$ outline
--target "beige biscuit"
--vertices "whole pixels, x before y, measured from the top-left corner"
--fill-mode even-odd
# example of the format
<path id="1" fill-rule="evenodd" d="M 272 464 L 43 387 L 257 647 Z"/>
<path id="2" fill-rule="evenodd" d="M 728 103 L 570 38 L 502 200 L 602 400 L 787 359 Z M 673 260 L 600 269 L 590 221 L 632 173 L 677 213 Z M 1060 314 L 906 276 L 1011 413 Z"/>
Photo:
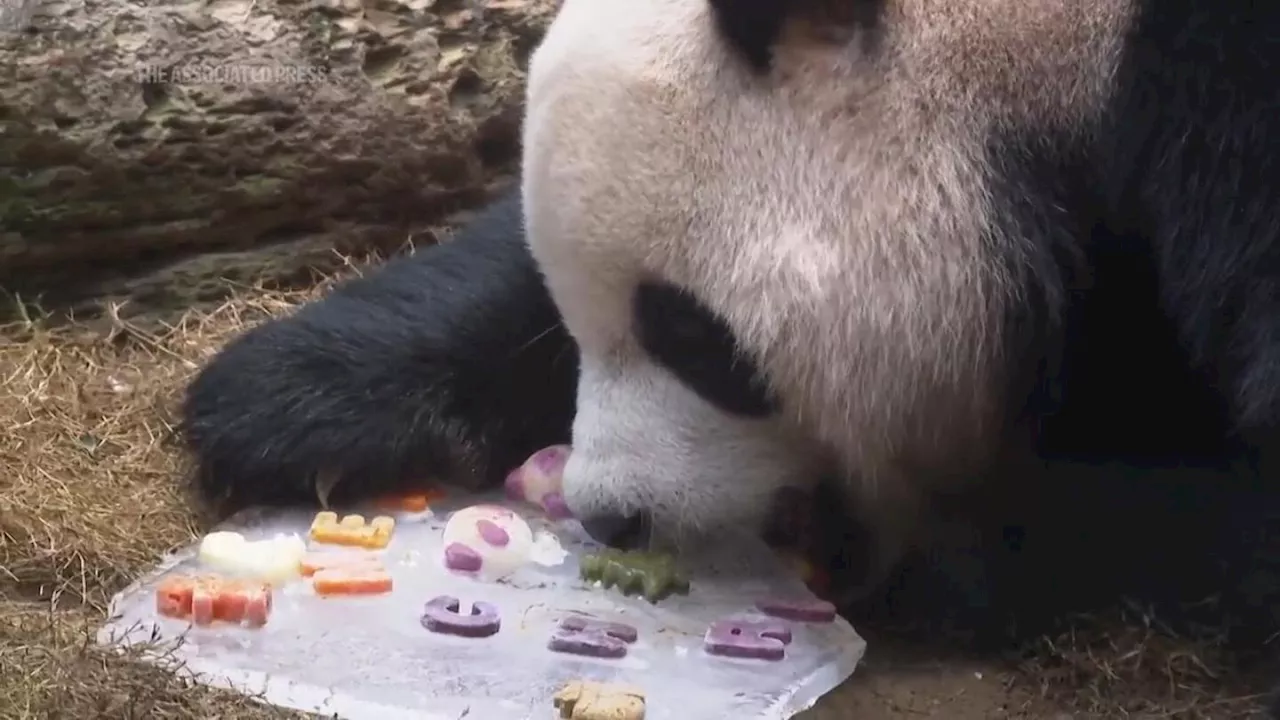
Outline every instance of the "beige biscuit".
<path id="1" fill-rule="evenodd" d="M 553 696 L 554 705 L 559 712 L 559 717 L 565 720 L 643 720 L 645 713 L 645 702 L 643 693 L 639 688 L 628 685 L 600 683 L 585 681 L 572 681 Z"/>

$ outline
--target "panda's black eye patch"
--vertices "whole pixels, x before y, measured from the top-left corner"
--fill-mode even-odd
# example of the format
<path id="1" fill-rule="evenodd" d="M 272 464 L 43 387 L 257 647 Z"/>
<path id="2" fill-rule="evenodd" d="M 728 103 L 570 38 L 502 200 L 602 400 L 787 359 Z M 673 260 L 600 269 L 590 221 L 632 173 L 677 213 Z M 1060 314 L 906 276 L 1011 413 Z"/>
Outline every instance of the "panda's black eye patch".
<path id="1" fill-rule="evenodd" d="M 687 292 L 666 283 L 641 283 L 636 288 L 633 300 L 635 331 L 641 345 L 656 361 L 668 369 L 703 399 L 730 414 L 752 417 L 763 417 L 777 411 L 777 404 L 752 361 L 738 352 L 733 334 L 726 324 Z"/>

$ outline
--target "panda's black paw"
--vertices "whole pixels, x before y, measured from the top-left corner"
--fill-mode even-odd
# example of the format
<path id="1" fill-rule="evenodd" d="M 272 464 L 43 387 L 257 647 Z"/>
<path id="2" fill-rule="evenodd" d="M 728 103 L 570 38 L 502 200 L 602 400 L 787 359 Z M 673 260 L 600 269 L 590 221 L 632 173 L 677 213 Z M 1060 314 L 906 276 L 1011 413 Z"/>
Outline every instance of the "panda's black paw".
<path id="1" fill-rule="evenodd" d="M 450 241 L 391 262 L 361 278 L 350 281 L 289 317 L 268 321 L 229 343 L 189 385 L 183 407 L 182 434 L 196 461 L 195 488 L 200 498 L 226 512 L 254 504 L 312 504 L 318 497 L 340 505 L 429 481 L 473 485 L 496 483 L 538 447 L 568 441 L 573 411 L 578 358 L 522 240 L 518 196 L 510 195 L 481 214 Z"/>
<path id="2" fill-rule="evenodd" d="M 1278 684 L 1267 694 L 1265 706 L 1263 710 L 1265 720 L 1280 720 L 1280 684 Z"/>

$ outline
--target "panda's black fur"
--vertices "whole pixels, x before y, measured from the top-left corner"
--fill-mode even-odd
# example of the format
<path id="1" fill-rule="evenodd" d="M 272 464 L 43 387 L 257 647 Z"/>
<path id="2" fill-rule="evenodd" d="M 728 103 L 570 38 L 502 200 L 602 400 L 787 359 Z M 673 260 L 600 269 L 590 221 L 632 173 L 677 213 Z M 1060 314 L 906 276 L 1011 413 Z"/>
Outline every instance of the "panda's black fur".
<path id="1" fill-rule="evenodd" d="M 1108 106 L 1087 158 L 1058 155 L 1050 135 L 1023 128 L 995 134 L 1005 176 L 1004 222 L 1060 230 L 1019 258 L 1030 291 L 1010 334 L 1026 402 L 1016 408 L 1034 461 L 1011 464 L 1018 474 L 939 502 L 958 530 L 913 556 L 882 594 L 864 601 L 861 611 L 903 613 L 917 601 L 945 609 L 943 622 L 1001 637 L 1011 617 L 1021 633 L 1038 631 L 1063 610 L 1086 609 L 1130 593 L 1174 611 L 1178 602 L 1220 593 L 1213 619 L 1227 618 L 1237 639 L 1256 649 L 1276 631 L 1280 594 L 1280 494 L 1276 486 L 1280 391 L 1280 227 L 1273 190 L 1280 186 L 1280 156 L 1270 145 L 1280 94 L 1271 69 L 1280 58 L 1280 6 L 1184 0 L 1142 1 L 1126 39 Z M 229 344 L 191 384 L 182 428 L 197 460 L 200 494 L 231 505 L 312 502 L 320 478 L 332 475 L 334 503 L 380 493 L 432 476 L 491 485 L 542 445 L 569 441 L 579 358 L 524 242 L 519 194 L 511 190 L 446 242 L 355 279 L 290 317 L 268 322 Z M 637 328 L 650 352 L 707 399 L 732 413 L 768 412 L 772 402 L 734 352 L 723 324 L 676 288 L 658 285 L 637 308 Z M 805 3 L 782 0 L 711 0 L 725 36 L 762 77 L 784 20 Z M 833 547 L 854 530 L 839 513 L 824 524 Z M 876 2 L 851 2 L 848 7 L 873 18 Z"/>
<path id="2" fill-rule="evenodd" d="M 316 483 L 327 474 L 333 478 L 331 501 L 340 503 L 442 476 L 473 486 L 496 483 L 537 448 L 569 440 L 578 358 L 522 240 L 520 195 L 510 192 L 477 215 L 453 241 L 392 261 L 363 277 L 346 281 L 320 301 L 307 304 L 291 316 L 262 324 L 230 342 L 189 386 L 183 411 L 183 431 L 199 461 L 197 478 L 200 494 L 228 507 L 316 500 Z"/>

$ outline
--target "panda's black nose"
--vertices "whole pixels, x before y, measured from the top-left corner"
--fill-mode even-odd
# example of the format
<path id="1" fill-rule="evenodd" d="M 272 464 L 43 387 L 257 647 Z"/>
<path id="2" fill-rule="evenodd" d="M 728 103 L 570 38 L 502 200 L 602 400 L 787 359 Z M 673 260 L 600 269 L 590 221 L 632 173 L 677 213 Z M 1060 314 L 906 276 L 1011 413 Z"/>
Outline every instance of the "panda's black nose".
<path id="1" fill-rule="evenodd" d="M 587 533 L 595 540 L 607 546 L 622 550 L 640 549 L 647 544 L 649 529 L 649 518 L 647 513 L 637 513 L 628 515 L 608 513 L 603 513 L 579 518 Z"/>

